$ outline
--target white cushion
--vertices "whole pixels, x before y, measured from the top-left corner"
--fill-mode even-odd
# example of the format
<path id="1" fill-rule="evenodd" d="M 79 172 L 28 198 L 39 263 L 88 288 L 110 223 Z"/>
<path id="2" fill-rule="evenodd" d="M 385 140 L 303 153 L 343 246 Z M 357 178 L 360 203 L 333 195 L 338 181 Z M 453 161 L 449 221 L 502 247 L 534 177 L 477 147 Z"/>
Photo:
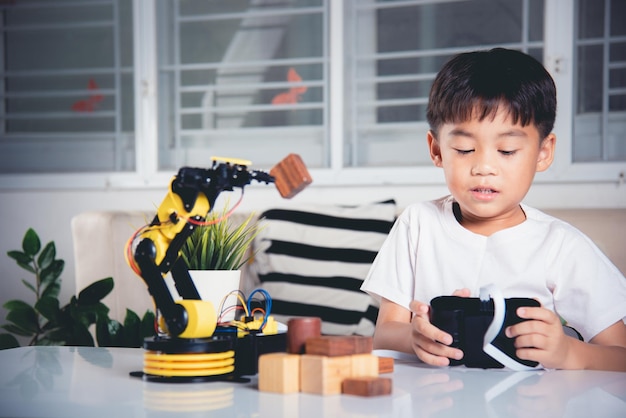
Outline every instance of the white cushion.
<path id="1" fill-rule="evenodd" d="M 285 322 L 294 317 L 311 316 L 322 317 L 322 334 L 347 335 L 352 334 L 373 335 L 378 308 L 377 303 L 368 295 L 360 290 L 360 286 L 395 219 L 397 206 L 393 201 L 350 207 L 324 205 L 270 209 L 261 214 L 263 228 L 254 241 L 255 261 L 253 265 L 261 286 L 268 291 L 272 299 L 272 315 L 280 322 Z"/>

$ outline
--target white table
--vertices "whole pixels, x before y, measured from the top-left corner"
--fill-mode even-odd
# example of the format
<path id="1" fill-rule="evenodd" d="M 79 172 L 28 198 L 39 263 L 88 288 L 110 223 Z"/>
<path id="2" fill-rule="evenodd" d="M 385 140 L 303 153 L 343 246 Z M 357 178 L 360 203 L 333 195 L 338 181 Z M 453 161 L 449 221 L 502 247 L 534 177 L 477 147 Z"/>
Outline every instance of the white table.
<path id="1" fill-rule="evenodd" d="M 144 349 L 53 347 L 23 347 L 0 351 L 0 417 L 207 417 L 359 417 L 534 417 L 626 417 L 626 373 L 587 371 L 555 371 L 511 372 L 499 370 L 477 370 L 462 368 L 432 368 L 410 360 L 396 360 L 394 373 L 389 375 L 393 380 L 393 395 L 368 398 L 344 395 L 325 396 L 305 394 L 280 395 L 258 391 L 256 378 L 252 377 L 249 383 L 216 382 L 176 384 L 147 382 L 128 374 L 142 368 Z"/>

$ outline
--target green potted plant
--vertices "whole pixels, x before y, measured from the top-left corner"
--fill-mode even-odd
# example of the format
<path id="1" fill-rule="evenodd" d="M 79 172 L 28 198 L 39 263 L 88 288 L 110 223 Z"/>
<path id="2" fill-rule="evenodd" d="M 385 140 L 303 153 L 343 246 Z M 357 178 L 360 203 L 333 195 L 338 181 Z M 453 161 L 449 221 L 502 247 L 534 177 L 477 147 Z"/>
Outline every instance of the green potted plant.
<path id="1" fill-rule="evenodd" d="M 228 205 L 219 213 L 211 212 L 207 218 L 205 224 L 197 227 L 181 249 L 181 257 L 187 265 L 193 281 L 202 299 L 212 302 L 217 312 L 219 321 L 228 321 L 234 319 L 234 311 L 224 312 L 228 307 L 224 303 L 228 295 L 238 290 L 241 276 L 241 268 L 253 257 L 253 253 L 250 249 L 252 242 L 261 229 L 252 213 L 240 223 L 234 222 L 229 215 Z"/>
<path id="2" fill-rule="evenodd" d="M 100 301 L 112 290 L 114 285 L 113 278 L 105 278 L 94 283 L 79 292 L 78 296 L 72 296 L 70 302 L 62 307 L 58 298 L 61 286 L 61 276 L 65 263 L 63 259 L 57 259 L 55 243 L 51 241 L 43 247 L 38 234 L 30 227 L 25 233 L 20 250 L 9 251 L 7 255 L 16 261 L 20 267 L 34 276 L 33 282 L 22 279 L 22 283 L 34 294 L 35 303 L 31 305 L 24 300 L 8 300 L 3 306 L 8 312 L 6 316 L 7 323 L 0 327 L 4 332 L 0 332 L 0 349 L 11 348 L 21 346 L 16 336 L 24 338 L 28 345 L 59 345 L 94 346 L 97 342 L 99 346 L 117 346 L 140 347 L 144 338 L 154 333 L 154 313 L 147 311 L 141 319 L 134 311 L 128 310 L 123 324 L 108 317 L 109 308 Z M 96 340 L 95 342 L 89 330 L 90 325 L 95 325 Z"/>

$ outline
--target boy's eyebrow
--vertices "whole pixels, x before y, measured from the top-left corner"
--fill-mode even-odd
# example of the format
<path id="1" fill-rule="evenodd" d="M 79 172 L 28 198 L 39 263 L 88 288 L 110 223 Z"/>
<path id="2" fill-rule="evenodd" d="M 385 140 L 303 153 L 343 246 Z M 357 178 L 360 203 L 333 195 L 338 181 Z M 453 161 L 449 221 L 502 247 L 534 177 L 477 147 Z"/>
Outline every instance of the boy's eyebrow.
<path id="1" fill-rule="evenodd" d="M 453 128 L 449 133 L 449 135 L 454 136 L 458 136 L 473 137 L 473 134 L 461 128 Z"/>
<path id="2" fill-rule="evenodd" d="M 526 137 L 528 136 L 526 132 L 522 130 L 514 129 L 504 131 L 498 134 L 498 137 Z M 449 133 L 450 136 L 458 136 L 472 138 L 475 136 L 470 132 L 461 128 L 453 128 Z"/>
<path id="3" fill-rule="evenodd" d="M 522 130 L 516 129 L 511 129 L 511 130 L 503 132 L 500 134 L 498 135 L 502 137 L 505 136 L 522 137 L 526 137 L 528 136 L 526 132 Z"/>

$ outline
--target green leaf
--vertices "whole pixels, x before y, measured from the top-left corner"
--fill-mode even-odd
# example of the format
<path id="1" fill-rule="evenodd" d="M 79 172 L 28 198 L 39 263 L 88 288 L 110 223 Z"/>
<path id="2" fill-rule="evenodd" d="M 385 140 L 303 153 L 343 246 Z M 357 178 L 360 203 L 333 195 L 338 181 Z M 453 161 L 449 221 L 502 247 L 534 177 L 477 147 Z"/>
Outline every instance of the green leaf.
<path id="1" fill-rule="evenodd" d="M 66 323 L 66 327 L 60 327 L 53 329 L 46 333 L 42 339 L 42 345 L 47 345 L 47 341 L 56 341 L 60 342 L 56 345 L 66 345 L 66 342 L 72 339 L 71 332 Z"/>
<path id="2" fill-rule="evenodd" d="M 155 328 L 155 319 L 156 321 L 155 315 L 151 310 L 147 310 L 142 318 L 140 334 L 142 339 L 153 336 L 156 333 Z"/>
<path id="3" fill-rule="evenodd" d="M 106 318 L 98 321 L 96 325 L 96 336 L 99 346 L 104 347 L 111 347 L 122 346 L 123 332 L 123 327 L 118 321 L 111 319 Z"/>
<path id="4" fill-rule="evenodd" d="M 35 309 L 44 317 L 53 323 L 58 322 L 58 318 L 60 313 L 59 302 L 56 298 L 53 298 L 48 296 L 44 296 L 37 301 L 35 305 Z"/>
<path id="5" fill-rule="evenodd" d="M 36 311 L 32 307 L 28 306 L 25 308 L 19 308 L 10 310 L 6 317 L 6 319 L 25 331 L 29 331 L 33 333 L 37 333 L 39 329 L 38 319 Z"/>
<path id="6" fill-rule="evenodd" d="M 30 227 L 25 234 L 22 244 L 22 248 L 25 254 L 29 256 L 33 257 L 40 251 L 41 247 L 41 242 L 36 232 Z"/>
<path id="7" fill-rule="evenodd" d="M 62 340 L 53 339 L 47 336 L 43 336 L 45 337 L 38 339 L 35 345 L 40 346 L 56 346 L 65 345 L 65 342 Z"/>
<path id="8" fill-rule="evenodd" d="M 21 300 L 9 300 L 3 304 L 3 306 L 6 310 L 23 309 L 27 309 L 32 307 L 27 303 Z"/>
<path id="9" fill-rule="evenodd" d="M 0 334 L 0 350 L 12 348 L 19 347 L 20 345 L 16 338 L 12 335 L 8 334 Z"/>
<path id="10" fill-rule="evenodd" d="M 32 337 L 34 334 L 33 332 L 27 331 L 13 324 L 5 324 L 1 326 L 0 327 L 0 328 L 4 329 L 9 332 L 20 336 Z"/>
<path id="11" fill-rule="evenodd" d="M 141 323 L 140 319 L 136 313 L 127 308 L 125 317 L 123 330 L 124 346 L 133 347 L 141 347 L 142 343 L 142 339 L 140 334 L 141 326 L 140 328 Z"/>
<path id="12" fill-rule="evenodd" d="M 32 263 L 34 259 L 33 257 L 26 254 L 20 251 L 12 250 L 14 251 L 8 251 L 7 254 L 10 258 L 12 258 L 18 262 L 22 267 L 29 266 L 32 271 L 32 267 L 30 267 L 30 263 Z M 34 269 L 32 272 L 34 273 Z"/>
<path id="13" fill-rule="evenodd" d="M 36 294 L 37 292 L 33 285 L 29 282 L 23 279 L 22 278 L 22 282 L 25 286 Z"/>
<path id="14" fill-rule="evenodd" d="M 58 297 L 60 293 L 61 283 L 58 281 L 54 281 L 56 282 L 51 283 L 46 286 L 45 287 L 41 295 L 41 297 L 47 297 L 58 298 Z"/>
<path id="15" fill-rule="evenodd" d="M 37 274 L 37 273 L 34 267 L 30 264 L 25 264 L 18 261 L 17 263 L 18 265 L 19 266 L 25 270 L 33 274 Z"/>
<path id="16" fill-rule="evenodd" d="M 47 285 L 56 282 L 59 278 L 64 268 L 64 260 L 54 260 L 49 266 L 41 270 L 40 276 L 40 280 L 41 285 Z"/>
<path id="17" fill-rule="evenodd" d="M 80 292 L 78 298 L 79 304 L 84 305 L 94 304 L 98 302 L 111 292 L 114 286 L 113 280 L 110 276 L 109 278 L 102 279 L 92 284 Z"/>
<path id="18" fill-rule="evenodd" d="M 96 324 L 96 339 L 98 346 L 103 347 L 110 347 L 113 339 L 111 335 L 111 331 L 108 326 L 109 320 L 99 320 Z"/>
<path id="19" fill-rule="evenodd" d="M 56 251 L 54 242 L 49 242 L 44 248 L 37 259 L 37 263 L 41 269 L 44 269 L 51 265 L 51 264 L 55 259 L 56 255 Z"/>
<path id="20" fill-rule="evenodd" d="M 72 334 L 71 338 L 66 341 L 67 345 L 78 346 L 94 346 L 94 341 L 87 327 L 80 323 L 74 323 L 72 329 Z"/>

